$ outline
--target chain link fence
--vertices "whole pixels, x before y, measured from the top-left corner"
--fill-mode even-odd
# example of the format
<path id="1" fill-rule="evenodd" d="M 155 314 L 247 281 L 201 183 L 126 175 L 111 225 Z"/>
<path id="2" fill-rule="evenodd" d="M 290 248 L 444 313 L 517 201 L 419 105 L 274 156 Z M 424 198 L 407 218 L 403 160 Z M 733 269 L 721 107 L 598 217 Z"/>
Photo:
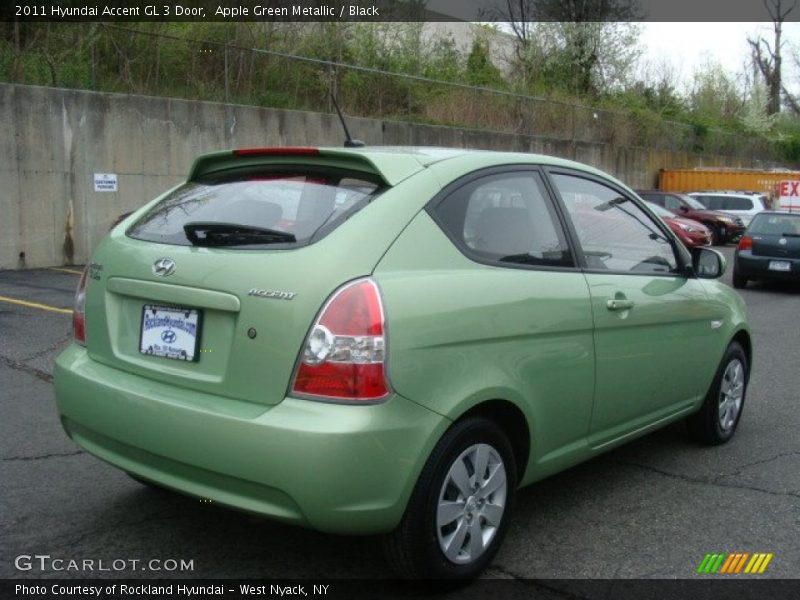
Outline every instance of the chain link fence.
<path id="1" fill-rule="evenodd" d="M 42 43 L 27 53 L 13 47 L 14 32 L 6 31 L 7 44 L 0 51 L 0 78 L 11 82 L 196 99 L 333 113 L 330 93 L 334 93 L 346 114 L 368 117 L 535 136 L 557 140 L 600 143 L 773 160 L 776 154 L 774 144 L 762 137 L 666 120 L 654 112 L 614 110 L 443 80 L 294 55 L 273 50 L 235 45 L 224 37 L 202 40 L 102 24 L 73 24 L 60 28 L 49 24 L 45 47 Z"/>

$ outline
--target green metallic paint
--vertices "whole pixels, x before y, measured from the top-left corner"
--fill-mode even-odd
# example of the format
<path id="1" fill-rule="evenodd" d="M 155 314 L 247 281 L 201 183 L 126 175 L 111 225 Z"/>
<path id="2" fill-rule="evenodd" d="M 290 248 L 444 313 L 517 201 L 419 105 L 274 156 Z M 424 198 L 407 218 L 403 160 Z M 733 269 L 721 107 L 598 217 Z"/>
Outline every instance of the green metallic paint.
<path id="1" fill-rule="evenodd" d="M 240 401 L 221 401 L 216 395 L 188 390 L 110 368 L 90 359 L 85 350 L 73 344 L 57 358 L 55 373 L 58 408 L 68 432 L 78 444 L 112 464 L 163 485 L 219 503 L 332 532 L 367 533 L 390 530 L 397 524 L 423 463 L 450 421 L 397 395 L 382 404 L 358 406 L 313 402 L 288 398 L 271 408 Z"/>
<path id="2" fill-rule="evenodd" d="M 407 153 L 371 152 L 367 153 L 337 148 L 319 148 L 319 155 L 266 154 L 262 155 L 236 156 L 230 151 L 205 155 L 197 159 L 191 169 L 188 180 L 192 181 L 233 168 L 237 169 L 265 165 L 286 165 L 290 166 L 309 165 L 351 170 L 380 176 L 390 186 L 396 185 L 424 168 L 419 158 Z"/>
<path id="3" fill-rule="evenodd" d="M 508 400 L 518 406 L 526 416 L 532 437 L 528 475 L 534 474 L 539 464 L 560 458 L 565 449 L 585 448 L 591 414 L 594 379 L 594 367 L 591 306 L 587 284 L 578 270 L 554 271 L 503 268 L 474 263 L 458 251 L 428 214 L 420 213 L 375 270 L 375 277 L 381 287 L 387 312 L 391 317 L 389 367 L 391 382 L 398 392 L 453 420 L 481 402 L 494 399 Z M 453 298 L 460 298 L 454 307 Z"/>
<path id="4" fill-rule="evenodd" d="M 129 372 L 188 389 L 218 394 L 221 399 L 233 398 L 271 405 L 283 400 L 299 352 L 312 321 L 326 298 L 342 283 L 368 274 L 419 208 L 407 198 L 428 198 L 439 190 L 438 181 L 424 171 L 401 186 L 388 189 L 368 209 L 357 212 L 347 222 L 316 243 L 290 251 L 272 250 L 242 250 L 166 245 L 127 238 L 121 225 L 109 234 L 93 254 L 92 261 L 103 265 L 102 280 L 88 280 L 86 300 L 87 349 L 94 360 Z M 203 311 L 199 362 L 183 362 L 139 354 L 138 343 L 142 307 L 150 290 L 156 295 L 153 299 Z M 176 272 L 167 278 L 153 275 L 152 264 L 164 256 L 176 261 Z M 290 301 L 246 295 L 253 288 L 294 292 L 296 296 Z M 258 332 L 253 340 L 245 334 L 252 327 Z M 238 301 L 240 310 L 231 310 Z M 133 282 L 143 282 L 140 289 Z"/>
<path id="5" fill-rule="evenodd" d="M 236 157 L 229 151 L 197 159 L 192 176 L 253 164 L 314 164 L 376 173 L 393 186 L 319 242 L 289 251 L 200 248 L 157 244 L 126 238 L 124 231 L 159 198 L 124 221 L 96 248 L 91 261 L 103 266 L 99 280 L 88 279 L 86 312 L 87 348 L 72 345 L 58 357 L 55 372 L 57 403 L 66 429 L 81 447 L 113 464 L 165 486 L 241 509 L 329 531 L 345 533 L 389 531 L 397 524 L 426 459 L 451 422 L 487 400 L 510 401 L 523 412 L 532 438 L 523 486 L 697 410 L 729 341 L 740 332 L 748 333 L 742 299 L 721 282 L 682 277 L 633 276 L 565 269 L 506 268 L 473 262 L 460 252 L 423 208 L 445 185 L 478 169 L 511 164 L 544 164 L 577 169 L 615 181 L 598 171 L 573 162 L 535 155 L 432 149 L 322 149 L 319 157 Z M 371 274 L 378 283 L 387 313 L 388 374 L 393 393 L 386 402 L 365 406 L 315 402 L 287 397 L 290 376 L 307 331 L 325 299 L 344 282 Z M 185 364 L 138 353 L 138 330 L 142 304 L 156 300 L 204 310 L 200 361 Z M 604 304 L 620 292 L 637 304 L 628 314 L 607 311 Z M 176 260 L 177 271 L 167 279 L 154 276 L 151 265 L 163 256 Z M 292 301 L 247 296 L 251 288 L 296 292 Z M 258 330 L 253 340 L 245 334 L 251 328 Z"/>

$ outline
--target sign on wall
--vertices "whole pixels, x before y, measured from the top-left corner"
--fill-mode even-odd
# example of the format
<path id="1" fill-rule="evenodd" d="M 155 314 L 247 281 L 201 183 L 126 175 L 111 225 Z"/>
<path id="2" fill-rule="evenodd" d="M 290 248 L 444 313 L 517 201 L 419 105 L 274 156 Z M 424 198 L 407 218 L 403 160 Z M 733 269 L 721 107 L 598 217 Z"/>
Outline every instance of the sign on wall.
<path id="1" fill-rule="evenodd" d="M 94 173 L 94 192 L 118 192 L 117 174 L 110 174 Z"/>

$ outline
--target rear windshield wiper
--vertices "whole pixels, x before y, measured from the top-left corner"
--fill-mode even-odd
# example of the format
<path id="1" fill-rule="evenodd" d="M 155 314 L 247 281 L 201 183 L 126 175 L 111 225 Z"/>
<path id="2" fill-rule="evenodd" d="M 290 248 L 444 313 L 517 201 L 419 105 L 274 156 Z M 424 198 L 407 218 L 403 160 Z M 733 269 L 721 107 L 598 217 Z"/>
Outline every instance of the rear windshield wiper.
<path id="1" fill-rule="evenodd" d="M 257 244 L 288 243 L 297 242 L 294 234 L 278 230 L 247 225 L 213 222 L 191 222 L 184 225 L 183 229 L 188 240 L 195 246 L 231 246 Z"/>

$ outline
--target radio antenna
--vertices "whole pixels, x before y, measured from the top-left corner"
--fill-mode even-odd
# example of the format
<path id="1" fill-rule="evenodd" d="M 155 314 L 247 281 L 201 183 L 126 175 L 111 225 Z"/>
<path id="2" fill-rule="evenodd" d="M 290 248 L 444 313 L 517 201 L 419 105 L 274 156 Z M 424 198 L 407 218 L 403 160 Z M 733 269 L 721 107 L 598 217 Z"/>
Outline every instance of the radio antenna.
<path id="1" fill-rule="evenodd" d="M 330 96 L 339 118 L 343 128 L 346 138 L 344 143 L 344 147 L 349 148 L 356 148 L 363 147 L 366 145 L 363 141 L 352 138 L 348 129 L 344 118 L 339 106 L 333 93 L 331 91 Z"/>

